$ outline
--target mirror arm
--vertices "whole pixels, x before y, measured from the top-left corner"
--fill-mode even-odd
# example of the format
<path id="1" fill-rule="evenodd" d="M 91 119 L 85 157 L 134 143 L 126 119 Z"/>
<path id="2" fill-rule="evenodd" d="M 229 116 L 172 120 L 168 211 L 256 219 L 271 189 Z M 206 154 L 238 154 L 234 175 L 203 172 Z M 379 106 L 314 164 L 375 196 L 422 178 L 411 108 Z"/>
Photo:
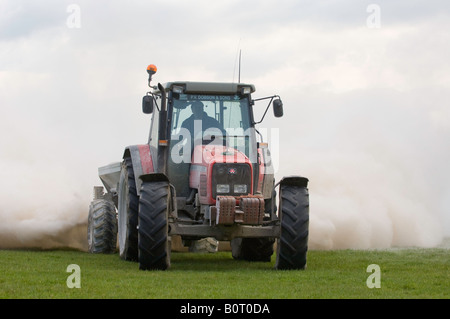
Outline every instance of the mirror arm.
<path id="1" fill-rule="evenodd" d="M 260 121 L 256 122 L 252 123 L 254 124 L 252 125 L 259 124 L 263 121 L 270 106 L 274 98 L 279 97 L 277 98 L 281 98 L 277 95 L 275 95 L 271 96 L 257 99 L 254 99 L 252 102 L 263 100 L 267 99 L 271 99 L 270 100 L 262 117 Z"/>
<path id="2" fill-rule="evenodd" d="M 153 99 L 155 104 L 158 111 L 160 111 L 160 109 L 157 102 L 158 97 L 160 97 L 159 95 L 151 93 L 152 92 L 147 92 L 147 95 L 151 95 Z"/>
<path id="3" fill-rule="evenodd" d="M 270 99 L 272 100 L 277 97 L 280 98 L 280 96 L 278 95 L 272 95 L 274 96 L 270 96 L 256 99 L 252 100 L 253 102 L 267 99 L 271 98 Z"/>
<path id="4" fill-rule="evenodd" d="M 271 104 L 274 97 L 272 97 L 268 104 L 264 113 L 260 121 L 253 123 L 256 124 L 260 124 L 264 119 Z"/>

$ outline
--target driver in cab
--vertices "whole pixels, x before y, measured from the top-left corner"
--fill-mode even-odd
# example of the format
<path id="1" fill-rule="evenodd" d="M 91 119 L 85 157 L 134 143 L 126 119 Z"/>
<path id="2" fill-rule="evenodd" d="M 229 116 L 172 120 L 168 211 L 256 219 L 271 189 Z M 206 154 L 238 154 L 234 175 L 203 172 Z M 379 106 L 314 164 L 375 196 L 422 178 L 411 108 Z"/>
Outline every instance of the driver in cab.
<path id="1" fill-rule="evenodd" d="M 203 136 L 204 132 L 208 130 L 211 134 L 204 134 L 207 135 L 217 135 L 221 134 L 222 136 L 226 135 L 222 125 L 215 119 L 207 115 L 207 114 L 204 110 L 204 103 L 200 101 L 196 101 L 191 104 L 192 115 L 190 117 L 183 121 L 181 127 L 187 129 L 191 134 L 192 138 L 196 138 L 200 135 L 203 139 L 204 135 Z"/>

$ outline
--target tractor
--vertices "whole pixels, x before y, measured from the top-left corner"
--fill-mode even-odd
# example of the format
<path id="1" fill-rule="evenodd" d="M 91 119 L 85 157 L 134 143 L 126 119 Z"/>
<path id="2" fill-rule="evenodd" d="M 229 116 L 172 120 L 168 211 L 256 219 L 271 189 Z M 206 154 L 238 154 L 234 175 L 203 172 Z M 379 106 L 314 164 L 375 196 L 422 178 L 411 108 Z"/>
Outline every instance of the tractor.
<path id="1" fill-rule="evenodd" d="M 151 85 L 152 77 L 156 72 L 156 66 L 150 64 L 147 69 L 149 91 L 142 99 L 142 112 L 151 115 L 150 132 L 147 144 L 129 146 L 124 149 L 122 161 L 99 167 L 99 177 L 103 185 L 94 187 L 94 198 L 89 207 L 88 226 L 88 250 L 92 253 L 113 253 L 118 251 L 121 259 L 138 262 L 140 270 L 165 270 L 171 267 L 171 238 L 178 235 L 187 247 L 206 239 L 230 242 L 232 258 L 240 260 L 270 262 L 276 245 L 275 269 L 305 269 L 308 249 L 309 207 L 308 178 L 298 176 L 288 176 L 275 183 L 274 169 L 268 145 L 256 127 L 264 119 L 271 104 L 275 118 L 283 116 L 283 103 L 278 95 L 254 99 L 255 85 L 242 83 L 176 81 Z M 255 120 L 253 111 L 257 102 L 268 101 L 264 114 L 259 121 Z"/>

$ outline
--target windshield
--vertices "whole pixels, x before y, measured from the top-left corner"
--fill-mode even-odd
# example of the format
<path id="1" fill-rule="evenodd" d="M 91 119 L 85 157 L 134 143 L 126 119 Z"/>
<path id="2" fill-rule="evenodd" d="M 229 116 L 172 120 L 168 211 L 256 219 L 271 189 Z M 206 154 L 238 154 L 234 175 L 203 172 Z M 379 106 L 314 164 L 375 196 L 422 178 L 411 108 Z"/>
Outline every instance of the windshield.
<path id="1" fill-rule="evenodd" d="M 248 157 L 249 149 L 249 137 L 250 131 L 249 106 L 248 97 L 239 95 L 214 95 L 192 94 L 179 94 L 173 93 L 173 108 L 171 128 L 171 132 L 172 140 L 180 140 L 181 135 L 186 138 L 186 132 L 189 132 L 191 140 L 208 135 L 222 135 L 226 140 L 228 146 L 242 150 Z"/>

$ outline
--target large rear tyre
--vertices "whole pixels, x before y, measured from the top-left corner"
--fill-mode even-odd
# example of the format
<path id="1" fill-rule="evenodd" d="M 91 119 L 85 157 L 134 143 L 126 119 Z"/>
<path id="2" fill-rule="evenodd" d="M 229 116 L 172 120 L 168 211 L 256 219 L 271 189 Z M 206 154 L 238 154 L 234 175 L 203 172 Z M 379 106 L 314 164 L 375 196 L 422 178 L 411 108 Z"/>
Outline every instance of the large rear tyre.
<path id="1" fill-rule="evenodd" d="M 138 215 L 139 199 L 137 193 L 134 173 L 131 158 L 125 158 L 123 162 L 119 181 L 118 204 L 118 224 L 119 246 L 119 255 L 123 260 L 138 261 L 138 232 L 137 228 L 138 224 Z"/>
<path id="2" fill-rule="evenodd" d="M 308 245 L 309 225 L 309 193 L 306 187 L 291 185 L 286 185 L 280 184 L 280 202 L 279 207 L 281 223 L 281 233 L 277 243 L 277 255 L 275 269 L 305 269 L 306 267 Z"/>
<path id="3" fill-rule="evenodd" d="M 139 268 L 142 270 L 167 270 L 170 266 L 170 243 L 168 233 L 168 216 L 170 201 L 170 192 L 168 182 L 162 181 L 156 182 L 143 182 L 140 190 L 139 213 L 139 229 L 138 233 L 139 251 Z"/>
<path id="4" fill-rule="evenodd" d="M 116 251 L 117 231 L 117 221 L 115 208 L 113 202 L 103 199 L 98 199 L 91 202 L 89 209 L 87 238 L 88 242 L 88 251 L 92 253 L 112 253 Z"/>

